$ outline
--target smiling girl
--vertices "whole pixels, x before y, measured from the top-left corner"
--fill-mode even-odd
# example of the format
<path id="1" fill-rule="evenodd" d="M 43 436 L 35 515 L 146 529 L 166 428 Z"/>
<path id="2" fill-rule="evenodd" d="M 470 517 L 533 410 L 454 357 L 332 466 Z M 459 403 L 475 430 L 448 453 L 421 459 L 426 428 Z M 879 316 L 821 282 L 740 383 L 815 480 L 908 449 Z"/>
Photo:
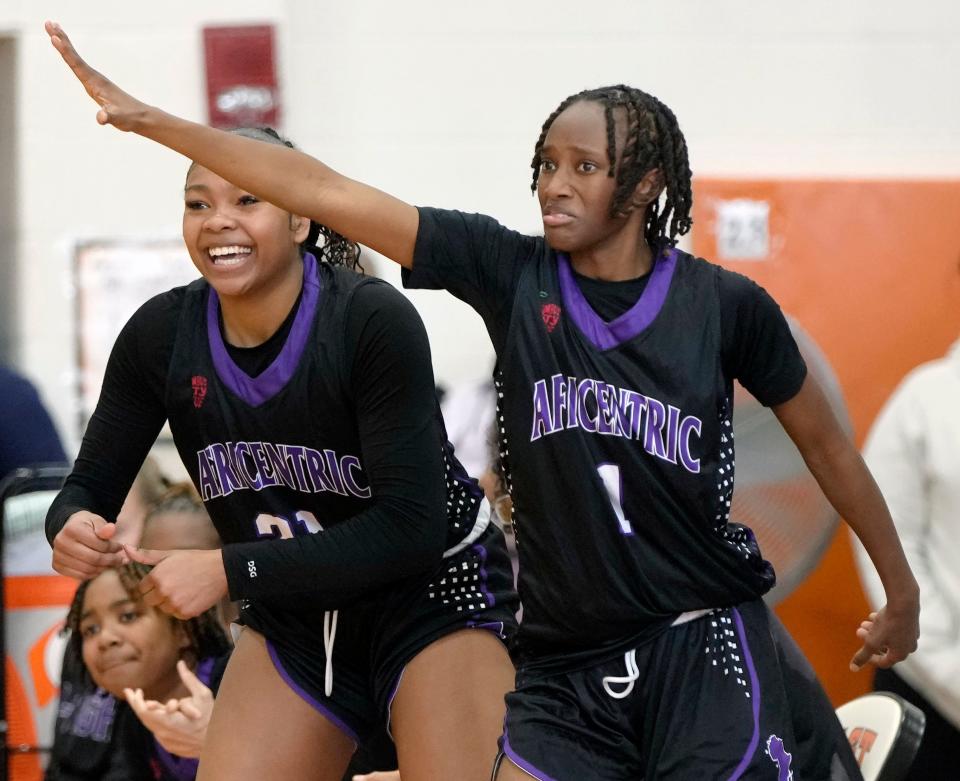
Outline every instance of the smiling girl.
<path id="1" fill-rule="evenodd" d="M 274 778 L 340 781 L 355 748 L 385 730 L 393 736 L 404 779 L 487 779 L 514 671 L 504 644 L 515 624 L 516 598 L 507 550 L 477 484 L 462 471 L 445 439 L 423 324 L 404 297 L 388 285 L 355 271 L 357 248 L 335 232 L 267 203 L 198 165 L 190 166 L 184 187 L 183 238 L 202 279 L 151 299 L 133 316 L 117 339 L 76 465 L 47 517 L 55 567 L 64 574 L 88 578 L 124 555 L 154 567 L 139 585 L 145 603 L 177 617 L 195 616 L 226 597 L 242 601 L 241 632 L 216 701 L 201 755 L 200 779 Z M 167 419 L 180 455 L 224 544 L 219 550 L 160 551 L 116 550 L 111 523 L 121 495 Z M 288 148 L 274 131 L 254 128 L 230 136 Z M 263 724 L 282 727 L 263 738 Z"/>

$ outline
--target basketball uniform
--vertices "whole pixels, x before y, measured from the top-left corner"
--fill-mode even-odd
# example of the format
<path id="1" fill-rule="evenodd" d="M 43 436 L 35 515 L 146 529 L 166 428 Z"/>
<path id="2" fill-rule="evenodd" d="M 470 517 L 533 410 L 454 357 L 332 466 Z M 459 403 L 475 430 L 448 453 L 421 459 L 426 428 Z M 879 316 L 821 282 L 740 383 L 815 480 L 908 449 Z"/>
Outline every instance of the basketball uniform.
<path id="1" fill-rule="evenodd" d="M 723 269 L 670 247 L 658 252 L 643 293 L 629 310 L 610 322 L 601 319 L 583 296 L 568 258 L 551 250 L 542 238 L 516 234 L 482 216 L 422 208 L 413 269 L 403 277 L 409 287 L 447 288 L 482 314 L 495 345 L 500 453 L 513 500 L 513 520 L 520 561 L 519 590 L 523 607 L 516 692 L 510 693 L 502 747 L 509 758 L 536 779 L 583 779 L 791 778 L 858 778 L 851 754 L 828 702 L 807 670 L 785 666 L 784 633 L 760 599 L 776 580 L 751 531 L 729 519 L 735 465 L 732 420 L 732 380 L 722 370 L 719 285 Z M 788 687 L 807 696 L 815 688 L 822 727 L 812 742 L 806 736 L 817 725 L 796 724 Z"/>
<path id="2" fill-rule="evenodd" d="M 375 501 L 363 460 L 363 445 L 350 391 L 343 324 L 353 296 L 362 286 L 386 284 L 342 268 L 319 263 L 309 253 L 304 260 L 304 284 L 294 321 L 277 358 L 265 372 L 250 378 L 233 362 L 222 337 L 217 294 L 201 279 L 186 287 L 166 387 L 166 409 L 177 449 L 224 543 L 244 558 L 243 576 L 255 585 L 262 541 L 325 533 L 362 512 Z M 446 442 L 438 412 L 436 448 L 444 450 L 447 501 L 446 552 L 439 568 L 352 596 L 299 592 L 250 598 L 243 602 L 240 621 L 262 633 L 279 674 L 295 691 L 358 743 L 388 722 L 390 705 L 405 664 L 434 639 L 471 625 L 492 629 L 504 640 L 511 636 L 517 604 L 502 534 L 489 520 L 489 510 L 476 483 L 464 473 Z"/>

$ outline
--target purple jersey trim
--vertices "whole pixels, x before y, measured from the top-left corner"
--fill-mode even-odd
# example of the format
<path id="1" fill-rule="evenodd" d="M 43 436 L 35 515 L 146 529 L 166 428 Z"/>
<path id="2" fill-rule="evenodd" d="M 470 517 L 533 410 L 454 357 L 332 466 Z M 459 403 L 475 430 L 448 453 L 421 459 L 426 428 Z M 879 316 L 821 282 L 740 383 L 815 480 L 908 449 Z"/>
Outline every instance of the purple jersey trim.
<path id="1" fill-rule="evenodd" d="M 744 755 L 739 764 L 727 781 L 735 781 L 740 778 L 748 768 L 759 743 L 759 718 L 761 693 L 759 681 L 754 663 L 749 648 L 742 618 L 740 612 L 734 607 L 732 610 L 741 646 L 743 650 L 746 664 L 750 676 L 753 724 L 753 732 L 750 742 Z"/>
<path id="2" fill-rule="evenodd" d="M 584 335 L 597 349 L 604 350 L 614 348 L 635 337 L 650 325 L 659 313 L 665 301 L 676 266 L 678 252 L 672 248 L 656 260 L 648 282 L 636 303 L 627 311 L 610 322 L 604 321 L 590 306 L 576 282 L 568 255 L 557 253 L 559 281 L 564 308 Z"/>
<path id="3" fill-rule="evenodd" d="M 531 776 L 539 781 L 557 781 L 525 760 L 516 753 L 510 745 L 506 727 L 505 725 L 502 740 L 501 747 L 505 756 L 519 768 Z"/>
<path id="4" fill-rule="evenodd" d="M 345 720 L 341 718 L 326 706 L 322 704 L 292 679 L 283 666 L 279 655 L 271 642 L 267 640 L 266 644 L 271 659 L 280 676 L 295 693 L 348 736 L 356 745 L 360 744 L 358 733 L 347 724 Z"/>
<path id="5" fill-rule="evenodd" d="M 259 406 L 273 397 L 283 389 L 295 372 L 308 341 L 321 290 L 316 260 L 312 254 L 306 253 L 303 259 L 304 271 L 302 296 L 290 331 L 280 352 L 271 365 L 253 379 L 239 368 L 229 355 L 219 326 L 219 298 L 214 288 L 210 288 L 207 305 L 207 333 L 214 366 L 220 380 L 237 396 L 252 406 Z"/>

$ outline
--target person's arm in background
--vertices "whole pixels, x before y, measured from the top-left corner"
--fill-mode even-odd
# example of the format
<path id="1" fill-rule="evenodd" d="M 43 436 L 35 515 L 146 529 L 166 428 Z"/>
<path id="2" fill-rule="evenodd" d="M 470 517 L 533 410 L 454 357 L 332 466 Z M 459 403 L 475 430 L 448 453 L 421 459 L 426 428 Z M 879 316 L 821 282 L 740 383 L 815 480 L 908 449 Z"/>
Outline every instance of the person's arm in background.
<path id="1" fill-rule="evenodd" d="M 0 365 L 0 397 L 2 404 L 0 411 L 0 479 L 17 468 L 41 464 L 66 462 L 66 456 L 58 434 L 37 390 L 27 379 Z"/>
<path id="2" fill-rule="evenodd" d="M 959 578 L 960 555 L 954 554 L 958 568 L 950 572 L 938 572 L 933 560 L 951 556 L 949 550 L 958 551 L 955 540 L 949 549 L 932 551 L 934 518 L 930 498 L 930 487 L 936 476 L 930 462 L 930 426 L 938 423 L 926 408 L 924 388 L 919 385 L 927 379 L 912 374 L 892 395 L 876 419 L 865 445 L 864 456 L 885 497 L 908 559 L 918 581 L 922 600 L 921 639 L 918 652 L 896 671 L 927 698 L 953 723 L 960 724 L 960 608 L 947 589 L 943 578 Z M 863 547 L 854 545 L 862 582 L 871 605 L 883 604 L 882 584 Z"/>

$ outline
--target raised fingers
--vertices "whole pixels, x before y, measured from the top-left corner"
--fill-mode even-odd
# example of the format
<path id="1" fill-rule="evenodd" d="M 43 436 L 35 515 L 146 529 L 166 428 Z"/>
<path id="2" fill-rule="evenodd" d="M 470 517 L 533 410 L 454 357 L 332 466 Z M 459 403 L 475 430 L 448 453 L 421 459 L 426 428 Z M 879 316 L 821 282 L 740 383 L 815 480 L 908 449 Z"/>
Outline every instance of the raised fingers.
<path id="1" fill-rule="evenodd" d="M 47 21 L 45 27 L 52 44 L 92 98 L 100 103 L 102 99 L 98 87 L 98 81 L 105 81 L 104 77 L 88 65 L 79 55 L 66 33 L 58 23 Z"/>
<path id="2" fill-rule="evenodd" d="M 124 693 L 126 700 L 137 716 L 142 722 L 146 718 L 149 710 L 146 703 L 141 689 L 124 688 Z"/>
<path id="3" fill-rule="evenodd" d="M 99 124 L 110 124 L 123 131 L 133 130 L 146 107 L 138 101 L 118 87 L 104 75 L 90 67 L 79 55 L 64 31 L 57 23 L 47 22 L 45 27 L 52 44 L 80 82 L 88 94 L 101 107 L 96 116 Z"/>
<path id="4" fill-rule="evenodd" d="M 213 702 L 213 697 L 211 690 L 192 672 L 187 664 L 181 659 L 177 664 L 177 670 L 181 679 L 193 698 L 200 702 Z"/>

